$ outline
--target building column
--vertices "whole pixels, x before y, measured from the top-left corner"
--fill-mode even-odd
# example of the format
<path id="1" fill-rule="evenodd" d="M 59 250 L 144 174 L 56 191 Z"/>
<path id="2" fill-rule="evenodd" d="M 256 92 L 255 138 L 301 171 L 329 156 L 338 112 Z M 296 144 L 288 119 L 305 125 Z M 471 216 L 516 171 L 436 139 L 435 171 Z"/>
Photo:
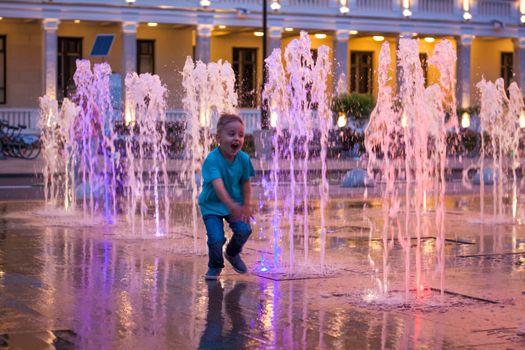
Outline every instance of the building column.
<path id="1" fill-rule="evenodd" d="M 123 63 L 122 61 L 123 78 L 125 78 L 128 73 L 135 72 L 137 69 L 137 43 L 136 36 L 138 24 L 137 22 L 122 22 L 122 51 Z"/>
<path id="2" fill-rule="evenodd" d="M 43 81 L 44 93 L 49 96 L 56 99 L 57 93 L 57 71 L 58 43 L 57 32 L 60 20 L 53 18 L 47 18 L 42 21 L 43 35 L 43 62 L 44 76 Z"/>
<path id="3" fill-rule="evenodd" d="M 267 42 L 267 47 L 268 51 L 267 52 L 267 56 L 270 56 L 272 52 L 276 49 L 280 49 L 281 48 L 281 44 L 283 28 L 281 27 L 270 27 L 269 30 L 269 38 Z"/>
<path id="4" fill-rule="evenodd" d="M 457 67 L 457 100 L 460 107 L 467 108 L 471 106 L 471 88 L 470 90 L 471 82 L 471 51 L 473 35 L 468 34 L 462 35 L 457 39 L 457 47 L 458 59 L 456 67 Z"/>
<path id="5" fill-rule="evenodd" d="M 515 80 L 521 90 L 522 94 L 525 94 L 525 37 L 520 34 L 519 38 L 513 39 L 514 47 L 513 67 L 514 71 Z"/>
<path id="6" fill-rule="evenodd" d="M 214 25 L 208 24 L 198 24 L 196 34 L 196 42 L 195 55 L 196 60 L 199 60 L 206 64 L 210 62 L 211 50 L 211 33 Z"/>
<path id="7" fill-rule="evenodd" d="M 348 93 L 348 77 L 349 47 L 348 43 L 349 39 L 349 32 L 347 28 L 343 30 L 336 30 L 333 44 L 334 50 L 334 74 L 333 85 L 335 93 Z M 340 85 L 341 80 L 341 87 Z"/>

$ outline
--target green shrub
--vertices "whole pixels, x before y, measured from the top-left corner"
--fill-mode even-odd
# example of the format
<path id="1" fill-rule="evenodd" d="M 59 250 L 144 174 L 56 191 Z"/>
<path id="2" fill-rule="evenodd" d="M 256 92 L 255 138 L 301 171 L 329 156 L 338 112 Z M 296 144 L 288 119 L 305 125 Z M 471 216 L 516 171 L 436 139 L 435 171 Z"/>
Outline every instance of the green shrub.
<path id="1" fill-rule="evenodd" d="M 351 119 L 357 121 L 363 121 L 369 119 L 371 113 L 375 105 L 375 102 L 372 95 L 368 94 L 362 94 L 353 93 L 349 94 L 342 94 L 337 96 L 333 99 L 332 106 L 332 111 L 337 119 L 338 114 L 342 112 L 346 114 L 348 119 Z"/>

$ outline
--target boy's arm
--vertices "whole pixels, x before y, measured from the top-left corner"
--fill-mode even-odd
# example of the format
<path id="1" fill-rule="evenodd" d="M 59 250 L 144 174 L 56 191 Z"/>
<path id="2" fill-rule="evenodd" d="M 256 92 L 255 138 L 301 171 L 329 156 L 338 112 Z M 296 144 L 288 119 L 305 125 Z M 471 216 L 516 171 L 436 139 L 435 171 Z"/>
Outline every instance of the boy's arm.
<path id="1" fill-rule="evenodd" d="M 240 207 L 231 197 L 228 193 L 224 185 L 222 178 L 218 178 L 214 180 L 213 179 L 212 184 L 216 193 L 218 197 L 225 205 L 231 213 L 233 217 L 240 217 Z"/>

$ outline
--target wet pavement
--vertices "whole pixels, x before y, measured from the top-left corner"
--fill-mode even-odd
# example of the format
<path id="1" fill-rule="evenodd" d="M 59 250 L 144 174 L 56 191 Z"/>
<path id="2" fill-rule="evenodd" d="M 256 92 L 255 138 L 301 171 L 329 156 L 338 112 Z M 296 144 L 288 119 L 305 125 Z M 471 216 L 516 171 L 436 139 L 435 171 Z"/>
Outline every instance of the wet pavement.
<path id="1" fill-rule="evenodd" d="M 228 265 L 219 282 L 206 282 L 202 277 L 207 268 L 203 237 L 199 237 L 200 253 L 195 255 L 183 247 L 193 243 L 183 222 L 173 224 L 180 229 L 161 239 L 129 237 L 124 226 L 110 227 L 86 224 L 77 218 L 61 216 L 46 209 L 41 201 L 0 201 L 0 348 L 17 349 L 297 349 L 525 349 L 525 337 L 517 334 L 525 325 L 525 226 L 498 221 L 478 223 L 476 209 L 477 197 L 452 195 L 447 199 L 445 295 L 441 296 L 439 290 L 439 274 L 435 260 L 435 234 L 430 220 L 423 234 L 423 275 L 427 289 L 423 296 L 405 302 L 402 297 L 404 268 L 402 248 L 395 241 L 389 259 L 390 297 L 385 299 L 377 298 L 377 281 L 382 278 L 382 247 L 380 237 L 370 235 L 367 222 L 381 224 L 381 212 L 378 201 L 333 200 L 330 205 L 326 263 L 331 273 L 325 275 L 298 273 L 292 278 L 270 278 L 258 269 L 265 255 L 271 254 L 269 239 L 262 232 L 267 231 L 263 213 L 243 254 L 252 271 L 249 275 L 239 276 Z M 312 202 L 311 229 L 316 233 L 318 222 L 318 203 Z M 301 251 L 298 247 L 297 260 L 302 261 Z M 518 213 L 525 217 L 523 206 Z M 297 237 L 297 248 L 303 240 Z M 314 234 L 312 244 L 319 239 Z M 311 256 L 313 266 L 317 257 Z"/>

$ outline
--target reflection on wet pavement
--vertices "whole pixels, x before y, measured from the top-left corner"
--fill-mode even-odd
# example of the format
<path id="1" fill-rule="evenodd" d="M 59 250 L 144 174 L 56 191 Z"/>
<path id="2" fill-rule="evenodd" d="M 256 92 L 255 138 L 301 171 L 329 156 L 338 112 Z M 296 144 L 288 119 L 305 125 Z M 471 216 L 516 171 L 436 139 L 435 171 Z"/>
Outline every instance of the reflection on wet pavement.
<path id="1" fill-rule="evenodd" d="M 161 247 L 178 243 L 172 240 L 161 242 L 125 239 L 100 233 L 96 228 L 78 228 L 29 225 L 23 220 L 6 217 L 0 218 L 0 348 L 8 346 L 24 349 L 52 348 L 109 349 L 232 349 L 255 348 L 308 349 L 378 349 L 455 348 L 459 347 L 486 348 L 525 347 L 522 337 L 515 331 L 525 324 L 525 280 L 524 256 L 518 252 L 524 248 L 525 237 L 523 227 L 509 225 L 486 226 L 466 223 L 464 216 L 454 215 L 447 246 L 448 265 L 446 287 L 468 295 L 474 295 L 497 301 L 497 305 L 467 301 L 443 305 L 430 299 L 425 307 L 417 308 L 397 304 L 392 307 L 379 307 L 356 300 L 355 296 L 373 292 L 378 271 L 368 261 L 381 257 L 382 243 L 377 240 L 368 240 L 367 226 L 353 220 L 361 209 L 341 205 L 331 213 L 341 218 L 334 220 L 329 245 L 331 258 L 348 267 L 335 278 L 276 281 L 252 275 L 240 276 L 228 268 L 219 282 L 205 282 L 202 276 L 206 268 L 206 256 L 183 256 Z M 259 258 L 258 252 L 264 243 L 256 240 L 246 248 L 247 261 L 254 267 Z M 403 272 L 395 272 L 401 254 L 395 244 L 392 256 L 393 289 L 398 288 Z M 435 240 L 425 239 L 430 260 Z M 513 255 L 486 255 L 514 251 Z M 428 263 L 430 277 L 433 264 Z M 482 258 L 471 256 L 482 254 Z"/>

